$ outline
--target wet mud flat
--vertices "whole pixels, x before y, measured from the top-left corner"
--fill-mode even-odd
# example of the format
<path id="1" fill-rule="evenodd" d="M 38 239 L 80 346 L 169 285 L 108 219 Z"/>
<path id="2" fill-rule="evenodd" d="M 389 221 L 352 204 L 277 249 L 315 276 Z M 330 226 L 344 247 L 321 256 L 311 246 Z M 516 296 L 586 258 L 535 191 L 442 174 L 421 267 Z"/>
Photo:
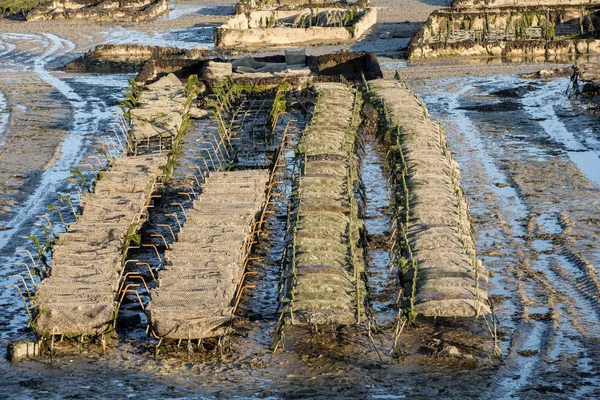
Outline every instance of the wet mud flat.
<path id="1" fill-rule="evenodd" d="M 274 207 L 265 236 L 254 252 L 262 259 L 254 261 L 248 283 L 258 285 L 241 300 L 240 311 L 243 315 L 223 356 L 208 343 L 204 352 L 196 351 L 190 361 L 185 346 L 152 360 L 153 344 L 147 340 L 142 312 L 133 296 L 127 299 L 119 342 L 103 357 L 100 346 L 66 342 L 52 363 L 45 359 L 10 365 L 0 360 L 8 398 L 37 397 L 133 398 L 214 397 L 300 397 L 337 396 L 342 397 L 537 398 L 588 398 L 598 396 L 596 356 L 598 316 L 594 296 L 593 271 L 585 260 L 596 266 L 597 221 L 593 219 L 597 191 L 594 175 L 597 130 L 595 117 L 588 114 L 584 107 L 563 101 L 563 80 L 555 86 L 506 75 L 489 77 L 490 73 L 520 72 L 537 66 L 500 64 L 478 68 L 445 64 L 399 70 L 424 99 L 434 120 L 440 119 L 446 127 L 449 146 L 462 171 L 461 182 L 474 218 L 477 250 L 491 272 L 491 298 L 495 305 L 504 360 L 489 359 L 492 343 L 485 326 L 452 320 L 420 321 L 404 330 L 401 342 L 402 351 L 388 357 L 397 311 L 392 302 L 397 293 L 386 286 L 389 258 L 386 246 L 390 233 L 386 182 L 379 177 L 386 174 L 387 148 L 372 134 L 362 134 L 363 153 L 361 175 L 366 194 L 365 223 L 369 241 L 367 279 L 383 343 L 375 336 L 377 346 L 385 354 L 381 363 L 366 332 L 349 326 L 334 332 L 301 332 L 297 342 L 272 356 L 268 346 L 277 318 L 279 272 L 286 212 L 285 199 Z M 9 310 L 2 319 L 2 352 L 7 341 L 26 331 L 22 312 L 12 293 L 5 293 L 0 302 Z M 463 357 L 432 358 L 442 343 L 458 347 Z M 187 184 L 180 189 L 189 191 L 186 165 L 175 171 Z M 477 75 L 467 79 L 440 79 L 454 73 Z M 178 206 L 167 205 L 166 209 L 181 216 Z M 394 76 L 394 66 L 384 72 L 389 78 Z M 201 134 L 190 136 L 190 148 Z M 151 238 L 152 244 L 161 245 L 161 238 Z M 178 195 L 184 206 L 187 195 Z M 176 225 L 172 217 L 167 219 L 172 228 Z M 150 252 L 144 257 L 156 260 Z M 295 120 L 304 114 L 290 115 Z M 159 231 L 168 237 L 168 229 Z"/>
<path id="2" fill-rule="evenodd" d="M 5 90 L 9 112 L 8 120 L 3 137 L 5 143 L 0 152 L 4 179 L 2 183 L 2 225 L 8 235 L 14 236 L 22 227 L 23 219 L 31 206 L 45 209 L 44 200 L 53 197 L 52 203 L 56 202 L 58 194 L 66 191 L 69 184 L 64 180 L 71 175 L 69 170 L 78 168 L 80 163 L 90 163 L 86 159 L 101 144 L 112 119 L 119 97 L 114 90 L 121 91 L 127 82 L 129 75 L 110 75 L 103 78 L 75 74 L 61 75 L 61 79 L 51 77 L 46 81 L 33 74 L 25 80 L 20 72 L 13 75 L 9 72 L 1 74 L 5 80 L 0 84 Z M 7 235 L 2 245 L 11 245 Z M 34 152 L 37 157 L 29 157 Z"/>
<path id="3" fill-rule="evenodd" d="M 1 190 L 4 198 L 2 202 L 2 213 L 6 214 L 10 209 L 34 189 L 39 179 L 40 172 L 52 165 L 56 155 L 56 150 L 66 135 L 70 122 L 69 105 L 54 93 L 54 88 L 35 79 L 28 82 L 19 79 L 15 84 L 22 89 L 18 91 L 10 89 L 11 82 L 4 82 L 4 91 L 10 96 L 8 100 L 12 106 L 10 113 L 6 113 L 8 122 L 3 133 L 2 160 L 2 173 L 4 177 Z M 28 153 L 30 147 L 37 147 L 38 157 L 29 165 L 23 164 L 23 155 Z M 31 105 L 31 98 L 37 98 L 35 103 Z M 22 190 L 28 186 L 30 190 Z M 2 78 L 9 78 L 5 74 Z"/>
<path id="4" fill-rule="evenodd" d="M 493 271 L 491 293 L 499 319 L 505 357 L 498 374 L 491 377 L 494 390 L 503 390 L 514 398 L 531 395 L 558 396 L 565 393 L 578 397 L 599 391 L 595 363 L 598 309 L 596 300 L 598 223 L 593 219 L 598 207 L 597 148 L 598 122 L 585 107 L 561 96 L 568 85 L 568 79 L 533 81 L 511 76 L 493 76 L 478 79 L 448 78 L 438 81 L 448 94 L 443 96 L 432 92 L 428 84 L 420 82 L 414 86 L 420 91 L 433 116 L 438 116 L 448 129 L 450 147 L 462 167 L 463 183 L 475 223 L 477 245 L 484 262 Z M 517 379 L 514 371 L 520 371 Z"/>
<path id="5" fill-rule="evenodd" d="M 405 331 L 400 341 L 402 350 L 391 356 L 387 354 L 393 343 L 392 335 L 396 327 L 394 317 L 397 311 L 393 305 L 396 293 L 382 291 L 387 265 L 377 261 L 369 263 L 369 281 L 379 296 L 376 317 L 378 325 L 375 347 L 365 328 L 349 326 L 330 331 L 322 330 L 318 332 L 305 329 L 289 333 L 284 348 L 273 354 L 269 344 L 278 316 L 279 293 L 276 289 L 280 276 L 279 265 L 283 250 L 283 236 L 287 211 L 285 194 L 283 201 L 275 207 L 273 215 L 267 224 L 267 240 L 256 249 L 257 254 L 268 254 L 265 260 L 257 260 L 250 270 L 260 273 L 253 282 L 259 287 L 242 298 L 241 306 L 247 317 L 234 324 L 235 329 L 223 354 L 208 342 L 189 355 L 185 345 L 159 354 L 156 360 L 152 360 L 153 344 L 145 338 L 144 319 L 131 317 L 140 311 L 133 296 L 125 300 L 120 341 L 102 358 L 100 348 L 94 344 L 57 343 L 52 365 L 46 361 L 34 361 L 27 366 L 32 373 L 50 368 L 55 371 L 65 368 L 87 382 L 72 390 L 73 394 L 91 397 L 118 397 L 120 390 L 107 390 L 99 383 L 108 375 L 130 371 L 128 380 L 114 379 L 135 398 L 137 388 L 150 388 L 156 393 L 184 396 L 200 392 L 212 397 L 233 389 L 243 397 L 285 396 L 291 389 L 299 396 L 317 397 L 332 392 L 331 378 L 335 378 L 334 392 L 341 396 L 356 396 L 405 392 L 408 378 L 413 385 L 410 392 L 420 397 L 439 393 L 477 395 L 477 385 L 485 376 L 471 376 L 476 365 L 483 371 L 495 367 L 488 357 L 491 340 L 485 338 L 485 326 L 473 327 L 473 322 L 419 320 Z M 384 171 L 385 147 L 378 146 L 374 136 L 365 135 L 360 139 L 365 141 L 363 170 L 365 174 L 372 168 Z M 385 234 L 389 228 L 377 226 L 376 219 L 385 219 L 386 210 L 380 208 L 375 210 L 372 204 L 368 207 L 366 222 L 374 249 L 378 247 L 374 234 Z M 470 375 L 471 384 L 466 388 L 464 382 L 440 380 L 438 387 L 430 387 L 431 371 Z M 20 384 L 33 394 L 41 390 L 60 391 L 62 386 L 46 381 L 38 386 L 28 378 L 19 380 Z M 373 190 L 385 209 L 386 181 L 370 177 L 366 199 Z M 435 358 L 443 342 L 459 346 L 462 356 Z M 197 145 L 206 126 L 188 139 L 189 152 L 182 160 L 189 160 L 198 150 Z M 256 165 L 256 138 L 247 141 L 250 165 Z M 174 173 L 184 178 L 187 165 L 183 161 Z M 141 260 L 156 260 L 156 256 L 149 253 L 134 255 Z M 168 201 L 167 208 L 183 219 L 184 215 Z M 289 119 L 307 120 L 305 116 L 290 111 Z M 195 377 L 198 373 L 211 376 L 199 382 Z M 242 151 L 238 162 L 242 169 L 245 162 Z M 172 229 L 178 229 L 172 218 L 168 220 Z M 152 241 L 159 246 L 161 240 L 148 237 Z M 164 222 L 163 210 L 156 215 Z M 83 361 L 87 356 L 94 361 L 89 364 Z M 373 258 L 382 257 L 382 253 L 372 253 Z M 284 192 L 290 190 L 290 186 L 284 186 Z M 104 370 L 101 377 L 98 368 Z"/>

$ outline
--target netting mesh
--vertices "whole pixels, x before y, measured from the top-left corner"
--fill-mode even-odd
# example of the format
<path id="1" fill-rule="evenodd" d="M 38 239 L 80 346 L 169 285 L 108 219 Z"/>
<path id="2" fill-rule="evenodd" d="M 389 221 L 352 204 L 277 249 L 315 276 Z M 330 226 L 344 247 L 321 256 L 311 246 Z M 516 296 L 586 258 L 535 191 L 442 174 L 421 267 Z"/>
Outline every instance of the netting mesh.
<path id="1" fill-rule="evenodd" d="M 353 216 L 351 202 L 353 198 L 350 165 L 352 157 L 354 134 L 352 127 L 355 103 L 353 91 L 345 85 L 334 83 L 323 83 L 316 85 L 319 96 L 311 121 L 304 134 L 301 145 L 306 154 L 303 173 L 299 179 L 297 195 L 300 204 L 297 210 L 295 232 L 293 236 L 293 256 L 286 284 L 288 301 L 289 321 L 293 324 L 351 324 L 357 321 L 357 303 L 360 308 L 363 304 L 357 291 L 357 285 L 362 287 L 363 282 L 356 278 L 357 261 L 353 254 L 354 245 L 352 235 Z"/>
<path id="2" fill-rule="evenodd" d="M 396 81 L 386 80 L 369 81 L 369 87 L 381 100 L 387 112 L 388 125 L 399 128 L 400 145 L 406 176 L 405 180 L 408 194 L 408 203 L 402 207 L 409 216 L 404 228 L 406 237 L 403 254 L 409 261 L 405 274 L 406 280 L 412 282 L 416 274 L 416 291 L 414 299 L 414 311 L 425 316 L 465 317 L 486 314 L 491 311 L 487 302 L 487 272 L 476 259 L 475 243 L 472 234 L 468 208 L 460 187 L 458 165 L 452 158 L 447 148 L 443 131 L 429 120 L 426 109 L 420 99 Z"/>
<path id="3" fill-rule="evenodd" d="M 156 156 L 131 157 L 114 160 L 109 171 L 103 174 L 97 184 L 94 193 L 86 194 L 82 200 L 82 213 L 75 224 L 71 225 L 68 232 L 59 237 L 53 249 L 51 276 L 43 280 L 32 300 L 36 313 L 35 325 L 39 334 L 91 334 L 102 333 L 111 329 L 116 310 L 115 298 L 121 272 L 121 252 L 124 238 L 131 225 L 136 222 L 145 211 L 144 207 L 166 160 L 166 156 Z M 118 181 L 110 178 L 114 176 L 128 176 L 128 182 L 136 182 L 135 190 L 124 190 Z"/>
<path id="4" fill-rule="evenodd" d="M 159 286 L 151 291 L 152 298 L 146 310 L 154 332 L 157 336 L 172 339 L 198 339 L 222 334 L 224 324 L 231 321 L 232 305 L 243 273 L 246 244 L 252 234 L 251 227 L 265 200 L 265 190 L 269 175 L 268 170 L 253 170 L 251 171 L 213 172 L 203 185 L 201 194 L 188 213 L 184 229 L 179 234 L 178 240 L 165 255 L 168 265 L 159 275 Z"/>

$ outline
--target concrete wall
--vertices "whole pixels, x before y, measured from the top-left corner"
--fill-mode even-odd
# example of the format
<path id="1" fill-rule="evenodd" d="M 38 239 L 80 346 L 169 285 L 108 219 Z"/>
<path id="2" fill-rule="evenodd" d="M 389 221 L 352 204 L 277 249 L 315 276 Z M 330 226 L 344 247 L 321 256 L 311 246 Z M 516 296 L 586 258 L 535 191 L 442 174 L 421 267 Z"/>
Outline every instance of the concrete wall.
<path id="1" fill-rule="evenodd" d="M 316 26 L 305 28 L 298 28 L 292 27 L 293 21 L 297 21 L 300 16 L 312 14 L 317 9 L 308 9 L 302 12 L 294 11 L 252 11 L 249 16 L 243 14 L 235 15 L 220 27 L 215 30 L 215 47 L 224 47 L 245 46 L 249 47 L 280 46 L 337 43 L 359 38 L 372 26 L 376 23 L 377 18 L 376 9 L 369 9 L 356 19 L 354 24 L 349 27 L 342 27 L 332 26 L 328 27 Z M 290 27 L 267 27 L 268 21 L 274 20 L 279 22 L 283 21 Z M 335 9 L 319 9 L 319 13 L 324 12 L 335 11 Z"/>
<path id="2" fill-rule="evenodd" d="M 353 36 L 355 39 L 360 37 L 370 28 L 377 23 L 377 13 L 376 9 L 372 8 L 367 10 L 363 16 L 354 24 L 354 29 Z"/>
<path id="3" fill-rule="evenodd" d="M 347 41 L 353 38 L 351 34 L 346 28 L 328 28 L 315 27 L 306 29 L 292 28 L 275 28 L 263 29 L 259 28 L 242 30 L 240 29 L 228 29 L 218 28 L 215 32 L 215 46 L 220 47 L 226 47 L 245 46 L 252 47 L 273 46 L 304 45 L 322 43 L 334 43 Z"/>

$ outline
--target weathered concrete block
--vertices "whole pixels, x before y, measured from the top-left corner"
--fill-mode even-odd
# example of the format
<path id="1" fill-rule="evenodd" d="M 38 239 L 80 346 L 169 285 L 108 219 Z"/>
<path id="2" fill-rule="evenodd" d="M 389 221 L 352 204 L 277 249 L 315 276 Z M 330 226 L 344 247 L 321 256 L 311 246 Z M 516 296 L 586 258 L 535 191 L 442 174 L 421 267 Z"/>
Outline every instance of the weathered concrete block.
<path id="1" fill-rule="evenodd" d="M 221 62 L 209 61 L 207 65 L 204 72 L 204 76 L 209 79 L 221 79 L 232 74 L 233 72 L 233 68 L 231 63 L 227 63 Z"/>
<path id="2" fill-rule="evenodd" d="M 26 358 L 32 358 L 39 357 L 41 353 L 41 347 L 39 342 L 29 341 L 16 341 L 9 344 L 7 352 L 7 359 L 12 362 L 18 361 L 18 360 Z"/>

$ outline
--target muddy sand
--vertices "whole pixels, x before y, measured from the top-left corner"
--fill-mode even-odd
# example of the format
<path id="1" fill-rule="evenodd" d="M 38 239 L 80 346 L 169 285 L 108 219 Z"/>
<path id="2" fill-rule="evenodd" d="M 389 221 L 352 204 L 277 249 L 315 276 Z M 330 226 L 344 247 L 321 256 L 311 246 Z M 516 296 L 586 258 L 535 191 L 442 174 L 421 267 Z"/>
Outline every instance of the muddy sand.
<path id="1" fill-rule="evenodd" d="M 377 50 L 386 78 L 397 74 L 422 96 L 433 120 L 444 123 L 450 150 L 462 169 L 461 183 L 474 220 L 476 248 L 490 274 L 490 294 L 497 314 L 502 359 L 491 358 L 493 343 L 483 320 L 419 320 L 404 330 L 398 351 L 390 353 L 396 311 L 391 304 L 396 293 L 386 289 L 387 252 L 382 243 L 391 235 L 384 164 L 386 149 L 368 132 L 360 133 L 365 153 L 361 162 L 361 175 L 367 194 L 365 222 L 372 244 L 368 251 L 370 292 L 382 334 L 374 340 L 383 357 L 381 362 L 365 329 L 348 327 L 313 335 L 301 330 L 288 332 L 285 348 L 273 355 L 269 347 L 277 318 L 277 285 L 285 207 L 278 210 L 269 220 L 267 232 L 256 251 L 264 259 L 252 267 L 260 274 L 249 282 L 259 287 L 242 301 L 240 318 L 225 355 L 198 350 L 189 361 L 184 346 L 153 358 L 153 348 L 140 321 L 119 332 L 120 340 L 111 344 L 105 356 L 99 346 L 61 342 L 56 357 L 11 364 L 0 360 L 2 396 L 9 399 L 109 398 L 299 398 L 303 397 L 410 398 L 592 398 L 600 396 L 598 278 L 600 227 L 597 217 L 600 204 L 600 123 L 584 103 L 564 97 L 569 78 L 541 81 L 519 78 L 522 73 L 565 65 L 516 63 L 438 61 L 431 63 L 408 63 L 399 58 L 412 33 L 431 11 L 448 3 L 378 1 L 380 24 L 358 43 L 343 47 Z M 44 235 L 34 223 L 47 206 L 58 203 L 57 195 L 76 191 L 65 179 L 71 169 L 97 162 L 87 158 L 103 142 L 113 111 L 127 84 L 128 75 L 93 76 L 59 72 L 51 69 L 99 43 L 136 41 L 191 47 L 212 44 L 212 27 L 224 21 L 234 2 L 176 2 L 170 15 L 149 23 L 113 26 L 61 21 L 30 23 L 0 20 L 0 117 L 10 111 L 9 123 L 0 124 L 2 179 L 0 183 L 0 252 L 2 284 L 17 283 L 8 275 L 25 272 L 13 262 L 25 259 L 14 250 L 33 247 L 23 235 Z M 12 290 L 0 293 L 0 356 L 4 356 L 8 342 L 28 333 L 21 301 Z M 461 357 L 436 357 L 448 345 L 455 346 Z M 310 48 L 312 54 L 340 47 Z M 203 126 L 198 124 L 189 139 L 199 136 Z M 212 12 L 199 11 L 207 4 Z"/>

